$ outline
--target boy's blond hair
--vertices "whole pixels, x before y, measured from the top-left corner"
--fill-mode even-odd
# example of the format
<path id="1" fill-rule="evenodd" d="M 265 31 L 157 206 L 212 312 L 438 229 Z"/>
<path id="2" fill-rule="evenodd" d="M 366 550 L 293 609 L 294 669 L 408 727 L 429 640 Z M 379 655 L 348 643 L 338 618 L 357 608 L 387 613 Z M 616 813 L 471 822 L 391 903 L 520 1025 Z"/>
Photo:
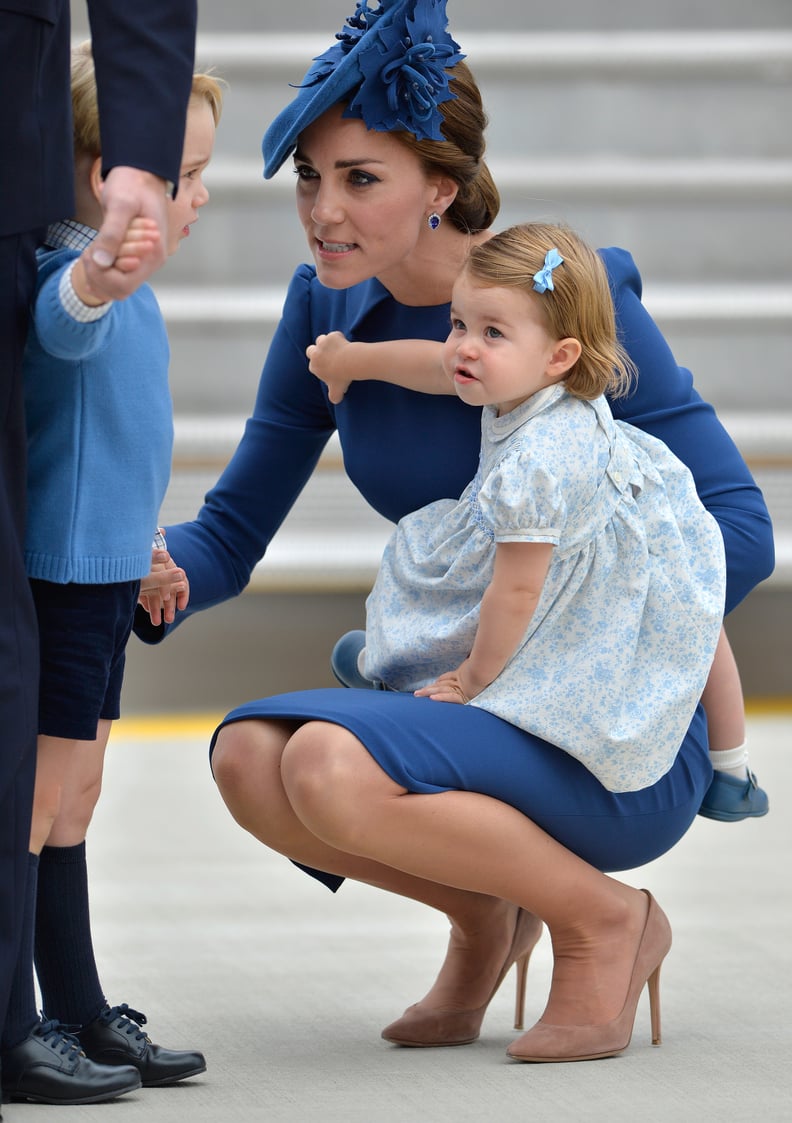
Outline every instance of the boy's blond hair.
<path id="1" fill-rule="evenodd" d="M 464 269 L 476 282 L 492 287 L 516 287 L 525 292 L 541 310 L 546 328 L 553 339 L 576 338 L 582 346 L 581 356 L 563 378 L 563 382 L 570 394 L 590 400 L 606 392 L 615 397 L 626 394 L 635 373 L 633 365 L 617 338 L 614 309 L 605 268 L 598 254 L 572 230 L 564 225 L 529 223 L 508 228 L 472 250 Z M 543 269 L 546 253 L 556 248 L 564 262 L 552 270 L 553 289 L 540 293 L 534 290 L 534 275 Z"/>
<path id="2" fill-rule="evenodd" d="M 73 118 L 74 151 L 76 155 L 84 154 L 95 158 L 101 155 L 101 144 L 96 84 L 91 45 L 90 41 L 85 41 L 71 51 L 71 83 Z M 222 109 L 224 82 L 208 73 L 195 73 L 192 82 L 191 99 L 205 100 L 211 109 L 215 125 L 219 122 Z"/>

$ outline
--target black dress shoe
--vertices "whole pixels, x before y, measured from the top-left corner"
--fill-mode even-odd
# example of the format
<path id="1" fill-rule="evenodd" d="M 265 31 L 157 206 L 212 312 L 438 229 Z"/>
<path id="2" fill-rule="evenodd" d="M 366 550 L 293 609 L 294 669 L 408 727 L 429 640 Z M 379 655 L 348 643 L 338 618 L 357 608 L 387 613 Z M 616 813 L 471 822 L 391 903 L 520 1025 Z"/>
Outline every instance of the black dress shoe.
<path id="1" fill-rule="evenodd" d="M 154 1043 L 140 1028 L 147 1021 L 146 1016 L 124 1004 L 107 1008 L 95 1019 L 80 1030 L 77 1035 L 82 1049 L 89 1058 L 103 1065 L 133 1065 L 139 1073 L 144 1087 L 170 1085 L 206 1070 L 205 1058 L 200 1052 L 168 1050 Z"/>
<path id="2" fill-rule="evenodd" d="M 22 1042 L 2 1054 L 2 1092 L 6 1099 L 61 1105 L 77 1105 L 107 1101 L 141 1087 L 141 1077 L 135 1066 L 111 1067 L 91 1062 L 81 1050 L 76 1038 L 55 1020 L 38 1024 Z"/>

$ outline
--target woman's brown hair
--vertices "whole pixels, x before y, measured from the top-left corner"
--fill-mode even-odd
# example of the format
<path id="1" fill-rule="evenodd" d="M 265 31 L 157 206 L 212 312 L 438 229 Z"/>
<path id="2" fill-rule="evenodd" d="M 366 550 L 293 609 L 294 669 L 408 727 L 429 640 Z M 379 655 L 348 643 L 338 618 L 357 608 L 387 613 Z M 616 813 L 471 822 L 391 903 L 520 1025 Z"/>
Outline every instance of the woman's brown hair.
<path id="1" fill-rule="evenodd" d="M 445 140 L 418 140 L 410 132 L 396 132 L 392 134 L 417 155 L 427 173 L 447 175 L 459 186 L 457 196 L 443 216 L 463 232 L 473 234 L 491 228 L 500 208 L 500 196 L 484 159 L 485 143 L 484 133 L 488 122 L 477 84 L 466 62 L 460 62 L 447 72 L 450 80 L 449 87 L 455 97 L 440 104 L 438 109 L 443 119 L 441 127 Z"/>

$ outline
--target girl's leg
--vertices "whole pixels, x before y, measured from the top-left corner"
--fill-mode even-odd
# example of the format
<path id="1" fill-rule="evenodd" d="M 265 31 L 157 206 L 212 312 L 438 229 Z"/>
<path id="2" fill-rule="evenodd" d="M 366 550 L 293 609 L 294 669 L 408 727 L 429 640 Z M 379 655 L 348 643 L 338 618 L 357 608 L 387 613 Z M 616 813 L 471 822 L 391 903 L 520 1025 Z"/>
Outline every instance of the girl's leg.
<path id="1" fill-rule="evenodd" d="M 555 962 L 552 988 L 543 1019 L 554 1024 L 601 1024 L 614 1018 L 624 1007 L 636 953 L 647 916 L 647 896 L 603 874 L 568 851 L 514 808 L 490 797 L 468 792 L 452 791 L 428 795 L 408 793 L 390 779 L 353 735 L 337 725 L 311 721 L 294 731 L 282 753 L 281 774 L 286 799 L 308 831 L 334 850 L 357 856 L 423 880 L 513 902 L 541 916 L 551 930 Z"/>
<path id="2" fill-rule="evenodd" d="M 377 887 L 429 906 L 447 915 L 451 923 L 450 949 L 442 971 L 421 1005 L 446 1009 L 474 1010 L 489 1000 L 514 939 L 517 914 L 515 905 L 486 893 L 472 892 L 424 878 L 357 854 L 346 852 L 317 837 L 296 815 L 282 784 L 282 756 L 298 726 L 294 723 L 250 720 L 226 725 L 219 731 L 212 758 L 213 772 L 224 802 L 237 822 L 262 843 L 297 862 Z M 527 947 L 514 949 L 518 953 L 530 951 L 530 941 Z"/>
<path id="3" fill-rule="evenodd" d="M 713 766 L 718 768 L 717 753 L 742 747 L 745 741 L 744 699 L 739 671 L 730 645 L 724 629 L 722 628 L 712 667 L 702 697 L 702 701 L 707 717 L 710 752 L 714 754 Z"/>
<path id="4" fill-rule="evenodd" d="M 702 703 L 707 719 L 710 761 L 715 771 L 711 785 L 704 798 L 699 813 L 706 817 L 722 821 L 739 821 L 745 818 L 763 816 L 769 809 L 768 797 L 749 770 L 744 709 L 744 700 L 740 675 L 726 632 L 722 629 L 711 669 L 702 697 Z"/>

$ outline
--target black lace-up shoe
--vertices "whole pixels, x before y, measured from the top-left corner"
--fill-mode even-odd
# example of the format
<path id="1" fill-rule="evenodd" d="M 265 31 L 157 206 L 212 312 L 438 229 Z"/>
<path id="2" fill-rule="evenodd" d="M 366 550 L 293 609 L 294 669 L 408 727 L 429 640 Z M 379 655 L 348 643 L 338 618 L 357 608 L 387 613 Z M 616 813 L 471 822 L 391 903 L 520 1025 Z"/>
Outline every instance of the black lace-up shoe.
<path id="1" fill-rule="evenodd" d="M 144 1014 L 132 1009 L 125 1003 L 119 1006 L 106 1007 L 97 1018 L 82 1028 L 77 1034 L 81 1048 L 90 1059 L 103 1065 L 135 1066 L 145 1087 L 169 1085 L 206 1071 L 205 1057 L 200 1052 L 168 1050 L 154 1043 L 140 1027 L 146 1024 L 147 1020 Z"/>
<path id="2" fill-rule="evenodd" d="M 23 1100 L 56 1105 L 77 1105 L 108 1101 L 141 1087 L 141 1076 L 135 1066 L 111 1067 L 95 1063 L 84 1055 L 76 1038 L 56 1021 L 40 1022 L 23 1041 L 2 1054 L 2 1093 L 5 1100 Z"/>

